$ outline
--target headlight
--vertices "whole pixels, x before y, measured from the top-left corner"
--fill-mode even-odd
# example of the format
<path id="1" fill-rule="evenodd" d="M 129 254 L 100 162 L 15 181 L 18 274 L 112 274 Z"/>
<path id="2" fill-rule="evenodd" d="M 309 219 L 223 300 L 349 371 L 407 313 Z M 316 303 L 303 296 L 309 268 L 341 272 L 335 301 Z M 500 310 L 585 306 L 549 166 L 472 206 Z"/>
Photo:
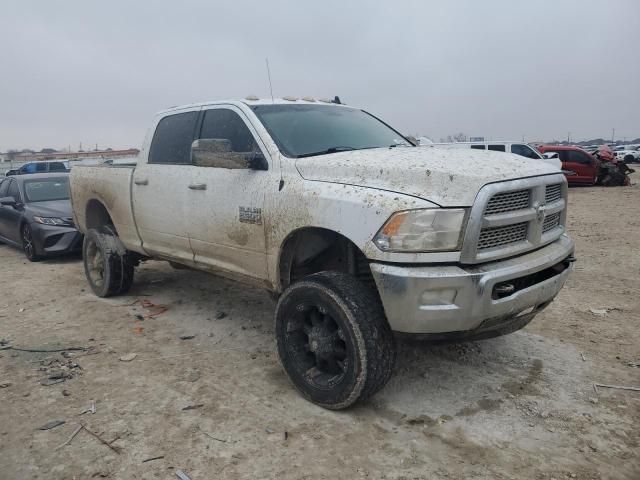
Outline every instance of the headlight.
<path id="1" fill-rule="evenodd" d="M 68 226 L 69 222 L 63 219 L 56 217 L 44 217 L 34 216 L 33 218 L 35 222 L 46 225 L 59 226 Z"/>
<path id="2" fill-rule="evenodd" d="M 398 212 L 392 215 L 374 238 L 374 242 L 382 251 L 411 252 L 442 251 L 455 250 L 459 247 L 465 217 L 466 209 L 424 209 Z"/>

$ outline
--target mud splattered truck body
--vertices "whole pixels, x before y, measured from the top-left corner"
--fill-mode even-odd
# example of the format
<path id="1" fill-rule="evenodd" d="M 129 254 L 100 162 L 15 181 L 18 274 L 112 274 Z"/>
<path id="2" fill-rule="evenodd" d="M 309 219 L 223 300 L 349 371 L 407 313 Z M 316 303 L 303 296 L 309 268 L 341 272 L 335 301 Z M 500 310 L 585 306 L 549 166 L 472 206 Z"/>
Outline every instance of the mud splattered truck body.
<path id="1" fill-rule="evenodd" d="M 71 193 L 76 225 L 86 236 L 83 251 L 85 271 L 93 291 L 100 296 L 124 294 L 130 286 L 139 261 L 150 258 L 210 272 L 272 291 L 278 299 L 275 315 L 278 352 L 286 373 L 305 398 L 331 409 L 344 408 L 375 393 L 390 379 L 395 359 L 395 335 L 404 334 L 436 339 L 445 337 L 482 338 L 512 332 L 524 326 L 554 299 L 571 272 L 574 244 L 565 232 L 567 185 L 564 176 L 542 162 L 485 151 L 414 148 L 402 135 L 369 113 L 348 106 L 292 98 L 279 100 L 220 101 L 174 108 L 156 115 L 136 165 L 76 167 L 71 171 Z"/>

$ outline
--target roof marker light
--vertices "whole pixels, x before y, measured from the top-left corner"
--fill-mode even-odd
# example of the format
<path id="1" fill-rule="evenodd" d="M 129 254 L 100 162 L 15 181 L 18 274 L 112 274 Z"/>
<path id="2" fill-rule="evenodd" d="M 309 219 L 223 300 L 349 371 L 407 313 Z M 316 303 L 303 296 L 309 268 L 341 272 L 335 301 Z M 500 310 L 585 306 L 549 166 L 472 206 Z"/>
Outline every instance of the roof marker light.
<path id="1" fill-rule="evenodd" d="M 332 99 L 322 98 L 318 100 L 321 102 L 326 103 L 332 103 Z"/>
<path id="2" fill-rule="evenodd" d="M 312 97 L 307 96 L 302 98 L 303 101 L 311 102 L 315 102 L 316 100 Z"/>
<path id="3" fill-rule="evenodd" d="M 248 95 L 248 96 L 244 98 L 249 101 L 256 101 L 260 99 L 257 96 L 253 95 Z"/>
<path id="4" fill-rule="evenodd" d="M 298 99 L 297 97 L 291 96 L 285 96 L 284 95 L 283 100 L 290 101 L 297 101 Z"/>

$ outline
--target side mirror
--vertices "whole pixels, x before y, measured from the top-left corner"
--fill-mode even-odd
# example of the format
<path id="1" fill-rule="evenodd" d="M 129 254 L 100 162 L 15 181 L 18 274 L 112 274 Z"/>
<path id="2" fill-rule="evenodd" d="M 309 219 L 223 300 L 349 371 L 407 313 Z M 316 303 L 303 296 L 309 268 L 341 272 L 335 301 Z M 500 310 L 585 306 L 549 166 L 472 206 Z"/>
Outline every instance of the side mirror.
<path id="1" fill-rule="evenodd" d="M 5 206 L 10 206 L 14 207 L 18 204 L 17 203 L 14 197 L 10 196 L 8 197 L 4 197 L 0 198 L 0 205 Z"/>
<path id="2" fill-rule="evenodd" d="M 191 154 L 192 164 L 197 166 L 218 168 L 237 169 L 268 170 L 268 163 L 265 157 L 260 151 L 252 152 L 235 152 L 231 151 L 231 142 L 227 139 L 198 139 L 193 142 L 191 146 Z"/>

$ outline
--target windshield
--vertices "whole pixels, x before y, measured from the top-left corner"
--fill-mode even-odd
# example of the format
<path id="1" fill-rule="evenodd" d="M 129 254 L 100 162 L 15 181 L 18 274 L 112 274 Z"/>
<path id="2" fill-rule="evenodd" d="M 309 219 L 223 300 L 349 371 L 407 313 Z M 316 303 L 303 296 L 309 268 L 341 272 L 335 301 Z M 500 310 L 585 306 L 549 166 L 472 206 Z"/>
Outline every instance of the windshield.
<path id="1" fill-rule="evenodd" d="M 361 110 L 329 105 L 264 105 L 252 106 L 253 110 L 284 154 L 290 157 L 302 157 L 333 153 L 341 151 L 386 147 L 399 145 L 410 146 L 410 144 L 402 135 L 371 115 Z"/>
<path id="2" fill-rule="evenodd" d="M 69 183 L 68 178 L 64 177 L 58 178 L 49 178 L 47 179 L 24 181 L 24 192 L 28 203 L 58 200 L 65 200 L 69 199 Z"/>

